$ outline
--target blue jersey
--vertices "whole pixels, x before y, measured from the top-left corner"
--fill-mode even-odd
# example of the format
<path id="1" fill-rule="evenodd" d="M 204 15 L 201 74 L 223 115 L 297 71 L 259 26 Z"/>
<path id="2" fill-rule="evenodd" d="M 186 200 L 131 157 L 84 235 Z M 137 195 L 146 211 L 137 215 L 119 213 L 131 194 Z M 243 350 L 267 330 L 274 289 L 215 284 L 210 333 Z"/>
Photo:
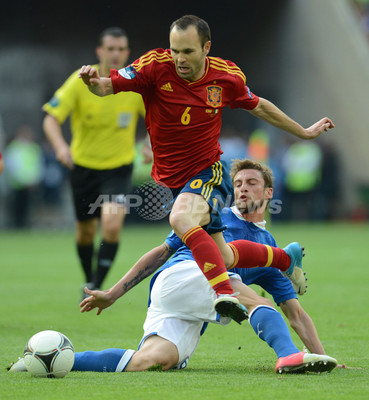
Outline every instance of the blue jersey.
<path id="1" fill-rule="evenodd" d="M 270 294 L 272 295 L 276 304 L 297 297 L 296 293 L 290 280 L 282 275 L 279 269 L 269 267 L 259 267 L 255 268 L 234 268 L 228 271 L 234 272 L 240 275 L 242 280 L 246 285 L 255 284 L 259 285 Z M 227 228 L 223 233 L 226 242 L 242 239 L 277 247 L 274 237 L 264 228 L 263 224 L 257 224 L 246 221 L 235 207 L 223 209 L 221 214 L 222 222 Z M 152 287 L 157 275 L 163 270 L 181 261 L 188 260 L 194 260 L 193 256 L 190 250 L 172 230 L 166 239 L 166 243 L 177 252 L 154 274 L 150 287 Z"/>

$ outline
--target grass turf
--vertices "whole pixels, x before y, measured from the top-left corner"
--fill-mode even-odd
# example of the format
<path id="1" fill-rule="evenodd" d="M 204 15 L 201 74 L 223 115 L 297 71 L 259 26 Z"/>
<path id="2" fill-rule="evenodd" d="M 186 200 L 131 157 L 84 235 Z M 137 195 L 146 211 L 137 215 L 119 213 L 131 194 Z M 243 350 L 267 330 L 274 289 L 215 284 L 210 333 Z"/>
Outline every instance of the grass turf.
<path id="1" fill-rule="evenodd" d="M 33 377 L 28 374 L 9 374 L 4 368 L 22 354 L 25 343 L 36 332 L 46 329 L 60 330 L 71 339 L 76 351 L 99 350 L 110 347 L 136 348 L 142 334 L 142 325 L 145 316 L 148 287 L 148 279 L 99 316 L 93 312 L 86 314 L 79 313 L 78 305 L 81 293 L 82 276 L 74 248 L 74 233 L 68 231 L 0 232 L 1 295 L 0 340 L 0 399 L 110 399 L 116 397 L 127 399 L 161 399 L 165 398 L 186 399 L 310 399 L 369 399 L 369 349 L 369 320 L 367 316 L 369 271 L 367 265 L 367 248 L 369 241 L 369 225 L 333 224 L 276 224 L 271 226 L 271 230 L 281 247 L 295 239 L 305 246 L 307 255 L 304 261 L 304 268 L 308 275 L 308 292 L 299 300 L 313 319 L 327 353 L 351 368 L 333 370 L 331 374 L 313 375 L 277 375 L 274 371 L 276 360 L 274 352 L 263 342 L 258 339 L 249 325 L 245 322 L 241 327 L 234 323 L 227 327 L 211 326 L 202 339 L 187 368 L 181 371 L 106 374 L 73 372 L 62 379 L 51 380 Z M 129 225 L 125 228 L 117 260 L 105 284 L 106 288 L 114 284 L 143 253 L 164 240 L 169 227 L 160 225 L 136 226 Z M 302 344 L 296 334 L 292 332 L 293 341 L 302 349 Z"/>

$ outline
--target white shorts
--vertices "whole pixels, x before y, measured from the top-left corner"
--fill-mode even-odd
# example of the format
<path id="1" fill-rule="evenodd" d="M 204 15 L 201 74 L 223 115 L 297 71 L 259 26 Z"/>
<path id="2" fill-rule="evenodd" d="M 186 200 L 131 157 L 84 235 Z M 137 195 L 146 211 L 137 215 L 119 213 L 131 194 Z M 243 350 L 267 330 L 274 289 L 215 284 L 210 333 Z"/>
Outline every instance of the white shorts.
<path id="1" fill-rule="evenodd" d="M 178 348 L 179 358 L 177 368 L 184 368 L 197 347 L 204 322 L 217 323 L 223 325 L 228 324 L 232 319 L 218 316 L 214 308 L 214 302 L 216 298 L 216 294 L 194 260 L 185 260 L 161 272 L 154 283 L 151 293 L 151 302 L 144 325 L 144 336 L 140 343 L 139 348 L 148 336 L 157 335 L 173 343 Z M 241 280 L 240 276 L 232 273 L 232 278 Z"/>

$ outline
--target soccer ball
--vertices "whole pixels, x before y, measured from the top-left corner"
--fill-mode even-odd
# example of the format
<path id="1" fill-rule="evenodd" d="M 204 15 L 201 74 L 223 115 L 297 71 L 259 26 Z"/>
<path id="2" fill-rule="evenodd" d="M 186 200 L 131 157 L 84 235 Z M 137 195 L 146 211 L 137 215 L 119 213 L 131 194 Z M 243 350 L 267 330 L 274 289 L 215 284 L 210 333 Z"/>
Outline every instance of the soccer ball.
<path id="1" fill-rule="evenodd" d="M 52 378 L 62 378 L 70 372 L 74 363 L 74 349 L 72 343 L 66 336 L 59 332 L 51 330 L 45 330 L 38 333 L 31 337 L 26 346 L 24 352 L 24 362 L 27 369 L 33 376 Z"/>

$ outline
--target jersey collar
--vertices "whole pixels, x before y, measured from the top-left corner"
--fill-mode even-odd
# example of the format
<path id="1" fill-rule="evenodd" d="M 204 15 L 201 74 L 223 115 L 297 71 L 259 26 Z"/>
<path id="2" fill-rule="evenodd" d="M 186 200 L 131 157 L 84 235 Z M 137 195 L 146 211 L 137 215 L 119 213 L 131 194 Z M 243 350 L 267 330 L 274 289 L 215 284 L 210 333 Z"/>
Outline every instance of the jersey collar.
<path id="1" fill-rule="evenodd" d="M 246 222 L 248 222 L 242 215 L 241 213 L 236 206 L 232 206 L 231 209 L 232 211 L 238 219 L 242 220 Z M 266 229 L 266 222 L 264 219 L 263 221 L 257 222 L 252 222 L 255 226 L 261 229 Z"/>

